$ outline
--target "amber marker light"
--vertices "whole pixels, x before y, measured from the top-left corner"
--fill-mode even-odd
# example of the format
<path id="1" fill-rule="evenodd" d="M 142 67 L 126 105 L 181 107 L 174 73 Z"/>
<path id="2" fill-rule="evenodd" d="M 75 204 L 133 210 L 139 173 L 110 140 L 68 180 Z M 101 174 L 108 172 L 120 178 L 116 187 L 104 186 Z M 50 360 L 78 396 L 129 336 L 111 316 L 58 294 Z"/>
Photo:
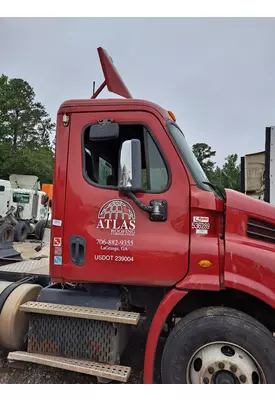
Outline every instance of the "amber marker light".
<path id="1" fill-rule="evenodd" d="M 172 111 L 168 111 L 168 113 L 173 120 L 174 121 L 176 121 L 176 118 L 173 112 Z"/>
<path id="2" fill-rule="evenodd" d="M 207 260 L 200 260 L 198 263 L 198 265 L 202 268 L 208 268 L 212 267 L 213 263 L 212 265 L 211 261 Z"/>

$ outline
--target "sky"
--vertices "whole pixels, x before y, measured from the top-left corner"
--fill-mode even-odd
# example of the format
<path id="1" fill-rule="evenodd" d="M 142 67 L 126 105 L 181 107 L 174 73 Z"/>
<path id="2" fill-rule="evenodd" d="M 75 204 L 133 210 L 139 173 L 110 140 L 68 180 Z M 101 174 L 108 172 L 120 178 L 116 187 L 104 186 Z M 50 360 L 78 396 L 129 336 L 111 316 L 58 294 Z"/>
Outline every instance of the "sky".
<path id="1" fill-rule="evenodd" d="M 74 18 L 0 18 L 0 73 L 4 73 L 10 78 L 21 78 L 27 80 L 35 91 L 37 100 L 43 103 L 54 121 L 60 104 L 65 100 L 75 98 L 89 98 L 92 94 L 93 80 L 98 85 L 102 83 L 103 77 L 96 49 L 100 46 L 107 50 L 128 87 L 133 97 L 152 101 L 173 112 L 190 145 L 199 142 L 206 142 L 217 152 L 215 160 L 221 166 L 228 154 L 236 153 L 240 156 L 264 150 L 265 138 L 265 127 L 275 125 L 275 18 Z M 109 98 L 113 96 L 105 89 L 101 97 Z"/>

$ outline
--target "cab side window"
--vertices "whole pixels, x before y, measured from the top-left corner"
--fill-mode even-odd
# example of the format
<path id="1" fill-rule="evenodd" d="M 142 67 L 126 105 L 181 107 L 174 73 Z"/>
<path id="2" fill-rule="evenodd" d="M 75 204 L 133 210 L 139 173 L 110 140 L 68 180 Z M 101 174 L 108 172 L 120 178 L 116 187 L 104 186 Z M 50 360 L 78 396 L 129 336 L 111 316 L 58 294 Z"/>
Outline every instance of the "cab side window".
<path id="1" fill-rule="evenodd" d="M 168 173 L 166 165 L 160 152 L 150 132 L 142 125 L 135 124 L 131 125 L 120 124 L 119 134 L 118 138 L 105 141 L 89 141 L 89 126 L 84 130 L 83 139 L 83 160 L 84 174 L 90 184 L 96 184 L 108 188 L 116 188 L 118 184 L 119 156 L 122 143 L 127 140 L 135 139 L 139 139 L 141 143 L 142 157 L 142 188 L 144 191 L 157 192 L 165 191 L 168 185 Z"/>

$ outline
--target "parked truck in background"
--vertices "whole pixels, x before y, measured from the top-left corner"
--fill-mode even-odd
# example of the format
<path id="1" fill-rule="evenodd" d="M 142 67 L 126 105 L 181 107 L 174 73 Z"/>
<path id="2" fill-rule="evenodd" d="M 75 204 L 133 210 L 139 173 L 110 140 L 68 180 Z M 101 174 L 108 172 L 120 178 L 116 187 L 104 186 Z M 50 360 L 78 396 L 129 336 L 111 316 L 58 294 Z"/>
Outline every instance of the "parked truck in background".
<path id="1" fill-rule="evenodd" d="M 155 357 L 160 337 L 166 337 L 161 364 L 161 383 L 216 384 L 254 384 L 275 383 L 275 343 L 273 335 L 275 328 L 275 207 L 232 190 L 226 190 L 225 198 L 207 178 L 191 150 L 181 129 L 177 124 L 174 114 L 151 102 L 133 99 L 106 52 L 100 47 L 98 51 L 105 79 L 91 99 L 66 101 L 61 105 L 57 115 L 57 124 L 50 264 L 50 285 L 39 285 L 35 277 L 29 282 L 2 282 L 0 301 L 0 344 L 10 350 L 9 361 L 22 360 L 89 374 L 102 378 L 127 382 L 131 371 L 130 366 L 121 366 L 121 358 L 132 331 L 131 327 L 142 324 L 147 337 L 144 359 L 144 383 L 154 383 Z M 112 92 L 123 97 L 118 99 L 95 99 L 105 86 Z"/>
<path id="2" fill-rule="evenodd" d="M 261 152 L 249 154 L 241 157 L 241 191 L 249 196 L 275 205 L 275 132 L 275 127 L 271 126 L 272 127 L 266 127 L 265 134 L 265 150 Z"/>
<path id="3" fill-rule="evenodd" d="M 48 202 L 48 198 L 45 192 L 40 190 L 40 183 L 37 176 L 25 175 L 16 175 L 14 174 L 10 176 L 9 180 L 0 180 L 0 241 L 3 241 L 8 232 L 12 242 L 12 240 L 19 242 L 25 241 L 30 234 L 38 240 L 42 239 L 49 211 Z"/>
<path id="4" fill-rule="evenodd" d="M 241 172 L 242 180 L 241 178 L 242 186 L 241 191 L 247 195 L 256 199 L 264 201 L 265 181 L 265 152 L 263 151 L 261 152 L 248 154 L 242 157 L 241 158 Z"/>

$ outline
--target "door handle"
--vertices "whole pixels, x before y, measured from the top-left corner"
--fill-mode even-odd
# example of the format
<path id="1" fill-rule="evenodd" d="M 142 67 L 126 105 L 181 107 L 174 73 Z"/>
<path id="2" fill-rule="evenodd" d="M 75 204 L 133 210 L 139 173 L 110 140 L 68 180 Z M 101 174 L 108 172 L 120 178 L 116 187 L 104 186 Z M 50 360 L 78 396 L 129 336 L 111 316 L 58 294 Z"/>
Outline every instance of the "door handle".
<path id="1" fill-rule="evenodd" d="M 75 256 L 76 262 L 78 261 L 79 255 L 79 249 L 80 247 L 79 238 L 77 238 L 76 241 Z"/>
<path id="2" fill-rule="evenodd" d="M 76 235 L 72 235 L 70 238 L 70 257 L 73 263 L 77 266 L 82 266 L 85 264 L 86 252 L 86 240 L 84 237 Z"/>

